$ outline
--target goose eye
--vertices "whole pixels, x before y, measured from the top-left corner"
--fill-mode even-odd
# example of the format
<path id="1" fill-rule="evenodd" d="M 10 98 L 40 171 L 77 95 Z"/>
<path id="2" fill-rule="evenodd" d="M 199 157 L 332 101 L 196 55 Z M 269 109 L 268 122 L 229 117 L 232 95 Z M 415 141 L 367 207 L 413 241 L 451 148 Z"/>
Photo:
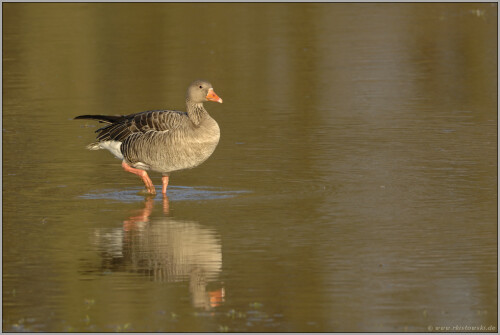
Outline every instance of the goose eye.
<path id="1" fill-rule="evenodd" d="M 200 84 L 199 88 L 201 89 L 202 87 Z"/>

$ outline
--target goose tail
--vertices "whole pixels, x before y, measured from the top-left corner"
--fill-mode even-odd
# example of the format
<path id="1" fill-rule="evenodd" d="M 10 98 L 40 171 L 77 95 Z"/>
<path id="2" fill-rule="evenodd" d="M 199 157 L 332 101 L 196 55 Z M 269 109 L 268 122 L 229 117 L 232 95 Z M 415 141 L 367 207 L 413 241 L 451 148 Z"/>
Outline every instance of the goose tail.
<path id="1" fill-rule="evenodd" d="M 103 148 L 101 147 L 99 142 L 94 142 L 86 146 L 86 149 L 91 150 L 98 150 Z"/>

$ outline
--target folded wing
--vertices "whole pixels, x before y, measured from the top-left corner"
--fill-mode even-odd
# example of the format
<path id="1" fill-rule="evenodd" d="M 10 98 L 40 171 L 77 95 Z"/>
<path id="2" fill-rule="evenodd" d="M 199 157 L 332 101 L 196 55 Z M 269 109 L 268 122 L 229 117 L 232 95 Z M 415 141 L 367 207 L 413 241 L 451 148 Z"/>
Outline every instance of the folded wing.
<path id="1" fill-rule="evenodd" d="M 99 142 L 108 141 L 122 141 L 129 136 L 135 133 L 145 133 L 151 131 L 159 131 L 157 132 L 171 131 L 181 127 L 187 116 L 187 113 L 178 111 L 161 110 L 157 111 L 149 111 L 123 116 L 118 118 L 112 123 L 95 131 L 98 133 L 97 139 Z"/>

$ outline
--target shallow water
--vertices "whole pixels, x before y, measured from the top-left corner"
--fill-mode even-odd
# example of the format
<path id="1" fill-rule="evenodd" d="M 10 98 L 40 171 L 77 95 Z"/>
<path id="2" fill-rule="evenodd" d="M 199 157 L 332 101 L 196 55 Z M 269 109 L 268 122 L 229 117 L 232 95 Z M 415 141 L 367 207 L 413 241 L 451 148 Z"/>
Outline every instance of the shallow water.
<path id="1" fill-rule="evenodd" d="M 282 332 L 403 331 L 468 330 L 497 331 L 497 4 L 9 4 L 3 5 L 3 331 L 275 331 Z M 98 123 L 71 119 L 80 114 L 125 114 L 160 108 L 182 109 L 186 86 L 197 77 L 210 80 L 224 104 L 206 103 L 206 108 L 218 122 L 222 133 L 218 149 L 201 167 L 172 174 L 167 198 L 143 196 L 140 179 L 123 171 L 118 160 L 105 151 L 85 151 L 84 146 L 93 141 Z M 152 179 L 159 192 L 160 176 L 152 173 Z"/>

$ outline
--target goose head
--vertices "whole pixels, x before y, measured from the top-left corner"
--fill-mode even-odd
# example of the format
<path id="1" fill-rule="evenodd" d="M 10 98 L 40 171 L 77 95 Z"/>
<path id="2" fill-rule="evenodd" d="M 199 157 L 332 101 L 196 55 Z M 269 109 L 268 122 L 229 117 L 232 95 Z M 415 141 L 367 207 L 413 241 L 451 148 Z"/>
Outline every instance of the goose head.
<path id="1" fill-rule="evenodd" d="M 186 95 L 187 100 L 196 103 L 202 103 L 208 101 L 212 101 L 222 103 L 223 101 L 214 91 L 212 86 L 209 82 L 202 80 L 197 80 L 189 85 L 187 92 L 187 97 Z"/>

